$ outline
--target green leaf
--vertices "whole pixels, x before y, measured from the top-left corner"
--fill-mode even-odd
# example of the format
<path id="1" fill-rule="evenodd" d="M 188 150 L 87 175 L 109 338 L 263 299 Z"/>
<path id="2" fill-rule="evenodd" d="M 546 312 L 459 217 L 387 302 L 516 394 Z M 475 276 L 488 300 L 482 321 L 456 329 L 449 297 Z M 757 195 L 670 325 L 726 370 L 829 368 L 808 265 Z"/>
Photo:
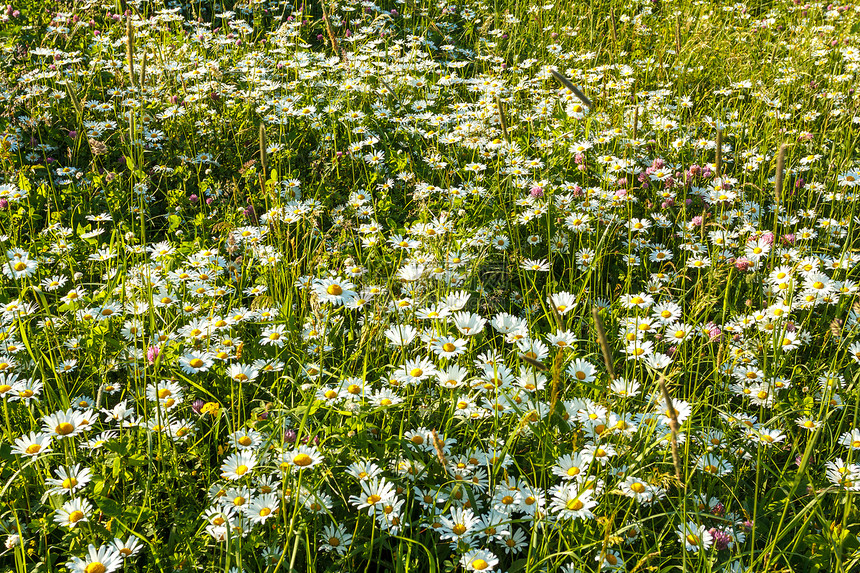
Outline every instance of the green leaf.
<path id="1" fill-rule="evenodd" d="M 114 518 L 123 514 L 123 508 L 119 503 L 107 498 L 102 498 L 95 501 L 97 505 L 104 515 Z"/>

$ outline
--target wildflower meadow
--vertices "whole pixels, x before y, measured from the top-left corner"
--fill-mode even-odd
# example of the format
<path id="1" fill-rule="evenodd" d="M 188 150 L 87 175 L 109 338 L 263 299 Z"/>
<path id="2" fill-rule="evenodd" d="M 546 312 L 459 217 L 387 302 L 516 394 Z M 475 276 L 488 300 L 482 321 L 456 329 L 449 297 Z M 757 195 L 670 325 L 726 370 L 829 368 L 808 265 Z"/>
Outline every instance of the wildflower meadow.
<path id="1" fill-rule="evenodd" d="M 860 571 L 860 410 L 860 91 L 860 6 L 850 2 L 671 0 L 320 0 L 7 0 L 0 17 L 0 573 L 211 572 L 853 572 Z"/>

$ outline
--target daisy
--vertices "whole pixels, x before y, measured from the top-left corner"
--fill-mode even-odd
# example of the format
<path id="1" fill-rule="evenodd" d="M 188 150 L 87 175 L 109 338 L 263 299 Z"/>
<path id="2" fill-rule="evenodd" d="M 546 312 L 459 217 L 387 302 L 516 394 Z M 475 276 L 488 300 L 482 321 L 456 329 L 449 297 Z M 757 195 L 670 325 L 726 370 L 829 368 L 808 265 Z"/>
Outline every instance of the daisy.
<path id="1" fill-rule="evenodd" d="M 271 345 L 276 346 L 279 348 L 283 346 L 287 340 L 285 336 L 286 325 L 275 325 L 263 330 L 259 342 L 263 345 Z"/>
<path id="2" fill-rule="evenodd" d="M 555 486 L 550 490 L 552 497 L 550 508 L 562 519 L 593 519 L 594 515 L 590 510 L 597 505 L 597 501 L 591 499 L 592 491 L 588 489 L 581 492 L 578 491 L 580 486 L 574 483 L 559 486 Z"/>
<path id="3" fill-rule="evenodd" d="M 75 498 L 63 504 L 61 508 L 55 510 L 54 515 L 54 522 L 60 525 L 73 529 L 78 523 L 82 523 L 88 521 L 88 517 L 93 510 L 92 504 L 87 500 L 83 498 Z"/>
<path id="4" fill-rule="evenodd" d="M 811 431 L 820 428 L 823 424 L 823 422 L 812 419 L 808 417 L 804 416 L 805 417 L 800 417 L 795 420 L 796 424 L 800 427 L 804 429 Z"/>
<path id="5" fill-rule="evenodd" d="M 122 558 L 123 560 L 136 554 L 143 548 L 143 545 L 139 538 L 135 537 L 134 535 L 130 535 L 125 542 L 118 538 L 113 539 L 112 544 Z"/>
<path id="6" fill-rule="evenodd" d="M 418 334 L 418 330 L 410 325 L 395 325 L 384 330 L 385 337 L 389 339 L 390 343 L 394 346 L 404 347 L 410 344 Z"/>
<path id="7" fill-rule="evenodd" d="M 849 432 L 843 433 L 840 437 L 838 443 L 843 446 L 850 450 L 855 450 L 860 449 L 860 430 L 854 429 Z"/>
<path id="8" fill-rule="evenodd" d="M 685 525 L 679 525 L 676 531 L 680 540 L 684 545 L 686 550 L 695 553 L 709 549 L 713 541 L 713 537 L 704 526 L 688 521 Z"/>
<path id="9" fill-rule="evenodd" d="M 422 359 L 414 359 L 407 360 L 405 364 L 396 371 L 395 375 L 398 380 L 409 385 L 416 385 L 427 378 L 436 374 L 435 365 L 428 359 L 424 358 Z"/>
<path id="10" fill-rule="evenodd" d="M 696 465 L 698 469 L 706 473 L 720 477 L 727 475 L 733 471 L 733 465 L 717 455 L 709 453 L 700 458 Z"/>
<path id="11" fill-rule="evenodd" d="M 479 315 L 464 311 L 453 313 L 454 324 L 461 334 L 468 336 L 473 336 L 481 333 L 487 321 Z"/>
<path id="12" fill-rule="evenodd" d="M 351 545 L 353 536 L 345 529 L 343 525 L 328 524 L 323 527 L 321 537 L 322 544 L 320 547 L 323 551 L 330 552 L 336 552 L 340 555 L 344 555 L 349 549 Z"/>
<path id="13" fill-rule="evenodd" d="M 460 565 L 464 567 L 468 571 L 493 571 L 500 561 L 492 552 L 481 549 L 467 551 L 460 559 Z"/>
<path id="14" fill-rule="evenodd" d="M 394 486 L 383 477 L 360 481 L 361 494 L 358 496 L 350 496 L 349 502 L 359 510 L 368 508 L 368 514 L 373 515 L 376 510 L 391 502 L 396 497 Z"/>
<path id="15" fill-rule="evenodd" d="M 565 480 L 582 479 L 588 474 L 589 464 L 579 453 L 573 453 L 564 455 L 556 460 L 556 464 L 552 469 L 553 474 L 558 476 Z"/>
<path id="16" fill-rule="evenodd" d="M 451 310 L 443 304 L 433 304 L 426 307 L 416 310 L 416 317 L 423 320 L 432 320 L 445 318 L 451 315 Z"/>
<path id="17" fill-rule="evenodd" d="M 121 567 L 123 562 L 123 557 L 115 546 L 109 544 L 97 548 L 91 544 L 88 546 L 87 555 L 83 558 L 73 557 L 72 560 L 66 563 L 66 568 L 73 573 L 112 573 Z"/>
<path id="18" fill-rule="evenodd" d="M 209 370 L 214 363 L 214 361 L 208 352 L 193 350 L 180 358 L 179 362 L 182 369 L 186 374 L 195 374 L 199 372 L 205 372 Z"/>
<path id="19" fill-rule="evenodd" d="M 621 303 L 624 308 L 631 309 L 637 308 L 648 309 L 655 303 L 652 296 L 648 294 L 629 294 L 621 296 Z"/>
<path id="20" fill-rule="evenodd" d="M 236 364 L 232 364 L 228 367 L 227 376 L 236 382 L 247 382 L 255 380 L 259 374 L 259 371 L 251 365 Z"/>
<path id="21" fill-rule="evenodd" d="M 576 306 L 576 296 L 568 292 L 563 291 L 547 297 L 547 303 L 553 307 L 559 314 L 563 315 L 571 311 Z"/>
<path id="22" fill-rule="evenodd" d="M 445 336 L 434 340 L 431 344 L 431 350 L 437 355 L 443 358 L 452 358 L 458 356 L 466 351 L 467 340 L 450 336 Z"/>
<path id="23" fill-rule="evenodd" d="M 616 486 L 622 494 L 635 500 L 640 503 L 646 504 L 650 502 L 653 496 L 652 492 L 653 488 L 649 483 L 638 477 L 630 476 Z"/>
<path id="24" fill-rule="evenodd" d="M 313 288 L 322 303 L 329 303 L 338 306 L 342 304 L 348 298 L 355 294 L 354 290 L 354 285 L 349 281 L 337 277 L 332 279 L 320 279 L 315 282 Z"/>
<path id="25" fill-rule="evenodd" d="M 634 397 L 639 394 L 641 386 L 636 380 L 627 380 L 623 378 L 617 378 L 610 383 L 610 391 L 620 397 Z"/>
<path id="26" fill-rule="evenodd" d="M 51 443 L 52 438 L 50 434 L 31 432 L 16 439 L 12 448 L 12 453 L 26 457 L 35 457 L 42 454 L 52 452 Z"/>
<path id="27" fill-rule="evenodd" d="M 480 519 L 476 516 L 472 510 L 458 507 L 451 507 L 450 513 L 450 517 L 441 517 L 440 520 L 443 526 L 441 533 L 441 540 L 450 540 L 456 543 L 462 539 L 468 539 L 474 532 L 475 527 L 480 523 Z"/>
<path id="28" fill-rule="evenodd" d="M 588 362 L 582 359 L 576 359 L 566 370 L 569 375 L 577 381 L 585 384 L 593 382 L 595 379 L 595 367 Z"/>
<path id="29" fill-rule="evenodd" d="M 53 437 L 60 439 L 68 438 L 76 436 L 84 430 L 83 421 L 83 414 L 73 409 L 69 409 L 64 412 L 60 411 L 47 415 L 42 419 L 43 425 L 43 431 Z"/>
<path id="30" fill-rule="evenodd" d="M 437 371 L 436 375 L 439 385 L 445 388 L 453 389 L 458 388 L 466 384 L 466 380 L 469 374 L 469 371 L 455 364 L 450 366 L 444 370 Z"/>
<path id="31" fill-rule="evenodd" d="M 291 452 L 283 453 L 281 467 L 283 470 L 285 464 L 296 468 L 300 470 L 313 467 L 323 462 L 324 459 L 317 449 L 309 446 L 299 445 Z"/>
<path id="32" fill-rule="evenodd" d="M 542 259 L 538 260 L 534 260 L 526 258 L 521 264 L 521 268 L 525 270 L 531 271 L 542 272 L 548 272 L 550 269 L 549 264 L 546 260 Z"/>
<path id="33" fill-rule="evenodd" d="M 222 478 L 233 481 L 241 479 L 250 472 L 257 464 L 257 460 L 254 452 L 245 450 L 232 454 L 222 463 L 220 469 Z"/>
<path id="34" fill-rule="evenodd" d="M 246 516 L 254 523 L 263 523 L 277 512 L 279 508 L 279 498 L 275 493 L 270 493 L 259 496 L 243 507 L 243 510 Z"/>
<path id="35" fill-rule="evenodd" d="M 60 494 L 71 494 L 84 488 L 89 482 L 92 476 L 89 468 L 81 468 L 80 464 L 77 464 L 67 470 L 62 467 L 58 467 L 55 471 L 57 478 L 50 478 L 46 479 L 46 484 L 52 486 L 48 491 L 49 495 Z"/>
<path id="36" fill-rule="evenodd" d="M 228 436 L 228 442 L 238 449 L 241 450 L 253 450 L 259 447 L 262 443 L 262 434 L 254 430 L 239 430 Z"/>

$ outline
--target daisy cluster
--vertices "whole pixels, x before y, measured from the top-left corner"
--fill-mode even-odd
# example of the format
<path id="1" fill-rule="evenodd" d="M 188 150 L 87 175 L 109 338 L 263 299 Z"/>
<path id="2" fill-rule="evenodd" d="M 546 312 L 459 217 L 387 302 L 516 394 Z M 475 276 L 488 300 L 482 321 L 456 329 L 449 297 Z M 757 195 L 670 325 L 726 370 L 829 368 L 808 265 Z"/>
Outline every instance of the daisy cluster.
<path id="1" fill-rule="evenodd" d="M 860 489 L 855 379 L 860 353 L 855 206 L 860 177 L 851 142 L 860 120 L 854 84 L 859 64 L 856 6 L 786 4 L 762 12 L 740 4 L 696 8 L 771 63 L 730 76 L 708 74 L 703 54 L 677 59 L 683 30 L 672 25 L 676 46 L 663 45 L 675 16 L 647 1 L 605 16 L 630 47 L 607 59 L 583 44 L 589 16 L 563 16 L 551 4 L 495 15 L 482 1 L 419 8 L 409 3 L 340 2 L 323 15 L 269 0 L 198 17 L 197 7 L 159 3 L 114 15 L 114 3 L 49 14 L 41 47 L 16 50 L 14 70 L 0 73 L 0 101 L 14 112 L 0 119 L 2 279 L 0 381 L 5 440 L 0 475 L 12 496 L 0 515 L 8 556 L 78 572 L 110 573 L 124 567 L 269 571 L 295 566 L 358 568 L 409 550 L 450 570 L 637 570 L 649 559 L 737 571 L 758 567 L 783 538 L 769 531 L 797 525 L 793 495 L 816 495 L 826 520 L 847 525 L 835 502 Z M 533 27 L 544 42 L 519 51 L 510 43 L 522 27 Z M 823 71 L 809 84 L 801 64 L 808 59 Z M 696 81 L 714 86 L 701 97 Z M 791 52 L 780 30 L 792 31 Z"/>

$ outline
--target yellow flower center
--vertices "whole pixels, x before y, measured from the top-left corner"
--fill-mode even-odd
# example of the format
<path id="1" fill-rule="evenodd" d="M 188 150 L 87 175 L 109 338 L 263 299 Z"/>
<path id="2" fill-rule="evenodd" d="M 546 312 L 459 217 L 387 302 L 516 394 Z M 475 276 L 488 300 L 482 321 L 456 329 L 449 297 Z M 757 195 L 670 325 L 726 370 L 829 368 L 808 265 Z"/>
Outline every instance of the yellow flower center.
<path id="1" fill-rule="evenodd" d="M 75 429 L 74 425 L 67 422 L 63 422 L 55 427 L 55 432 L 59 435 L 63 436 L 71 434 Z"/>
<path id="2" fill-rule="evenodd" d="M 250 469 L 245 465 L 239 465 L 235 470 L 235 474 L 240 476 L 245 474 Z"/>
<path id="3" fill-rule="evenodd" d="M 581 500 L 577 499 L 572 499 L 574 500 L 569 500 L 566 504 L 566 509 L 573 511 L 577 511 L 581 510 L 584 506 L 584 504 Z"/>
<path id="4" fill-rule="evenodd" d="M 644 492 L 646 488 L 645 488 L 644 484 L 643 484 L 639 482 L 636 482 L 631 485 L 631 490 L 635 492 L 636 493 L 640 494 Z"/>
<path id="5" fill-rule="evenodd" d="M 106 573 L 106 566 L 100 562 L 95 561 L 90 563 L 85 567 L 84 572 L 87 573 Z"/>
<path id="6" fill-rule="evenodd" d="M 72 477 L 65 479 L 62 483 L 62 487 L 65 489 L 71 489 L 78 485 L 78 482 L 76 478 Z"/>
<path id="7" fill-rule="evenodd" d="M 69 523 L 76 523 L 85 517 L 82 511 L 78 510 L 77 510 L 70 513 L 68 519 Z"/>
<path id="8" fill-rule="evenodd" d="M 302 467 L 306 467 L 310 465 L 313 461 L 309 454 L 301 453 L 296 455 L 293 459 L 293 463 L 297 466 Z"/>
<path id="9" fill-rule="evenodd" d="M 203 360 L 198 358 L 195 358 L 189 361 L 189 365 L 193 368 L 199 368 L 203 366 L 204 365 L 204 361 Z"/>
<path id="10" fill-rule="evenodd" d="M 471 565 L 473 569 L 478 571 L 482 571 L 488 568 L 489 566 L 488 562 L 479 558 L 472 561 Z M 511 538 L 507 541 L 513 541 Z"/>
<path id="11" fill-rule="evenodd" d="M 327 287 L 326 291 L 329 295 L 334 296 L 340 296 L 343 292 L 343 288 L 336 284 L 332 284 Z"/>

